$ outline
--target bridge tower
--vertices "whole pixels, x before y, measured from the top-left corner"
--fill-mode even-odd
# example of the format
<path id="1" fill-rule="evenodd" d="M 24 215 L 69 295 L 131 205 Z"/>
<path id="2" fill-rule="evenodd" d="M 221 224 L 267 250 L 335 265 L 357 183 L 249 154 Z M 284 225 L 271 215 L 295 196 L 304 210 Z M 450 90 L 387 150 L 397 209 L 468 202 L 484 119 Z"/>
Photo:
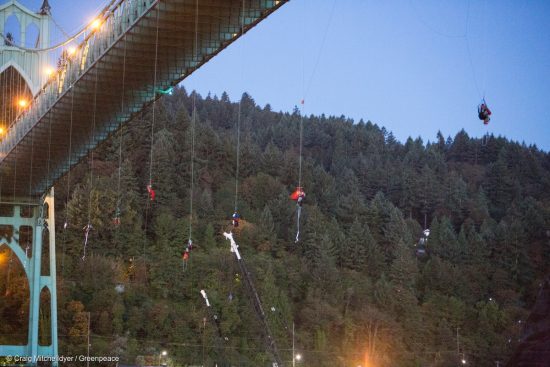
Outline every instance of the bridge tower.
<path id="1" fill-rule="evenodd" d="M 9 32 L 12 39 L 11 44 L 4 39 L 0 39 L 0 73 L 2 73 L 12 66 L 25 81 L 33 96 L 38 92 L 47 79 L 47 75 L 43 72 L 47 64 L 47 52 L 34 51 L 31 49 L 42 49 L 47 48 L 50 44 L 50 22 L 51 24 L 50 6 L 48 0 L 44 0 L 43 4 L 38 12 L 33 12 L 15 0 L 9 0 L 0 5 L 0 33 L 6 37 Z M 8 24 L 13 18 L 14 22 Z"/>
<path id="2" fill-rule="evenodd" d="M 28 337 L 26 345 L 0 345 L 0 356 L 24 357 L 34 366 L 38 360 L 54 360 L 58 355 L 55 237 L 54 194 L 53 187 L 46 195 L 38 199 L 34 197 L 18 197 L 8 198 L 0 196 L 0 249 L 7 246 L 23 266 L 29 287 Z M 50 7 L 48 0 L 44 0 L 39 12 L 33 12 L 15 0 L 6 0 L 0 7 L 0 59 L 0 112 L 0 126 L 8 126 L 19 112 L 17 104 L 19 98 L 25 98 L 29 100 L 37 94 L 46 81 L 47 76 L 44 72 L 47 62 L 47 52 L 36 50 L 47 48 L 50 44 Z M 14 88 L 14 79 L 17 84 Z"/>

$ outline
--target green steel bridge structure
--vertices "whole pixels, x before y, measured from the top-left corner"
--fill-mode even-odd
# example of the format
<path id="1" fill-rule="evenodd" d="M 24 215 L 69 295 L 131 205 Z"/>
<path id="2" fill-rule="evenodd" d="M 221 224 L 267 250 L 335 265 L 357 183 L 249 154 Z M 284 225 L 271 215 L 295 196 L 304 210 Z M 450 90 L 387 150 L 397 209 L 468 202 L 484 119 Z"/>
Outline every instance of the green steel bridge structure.
<path id="1" fill-rule="evenodd" d="M 111 136 L 153 102 L 286 3 L 289 0 L 112 0 L 80 38 L 76 47 L 64 55 L 57 68 L 46 78 L 42 73 L 44 54 L 51 51 L 47 44 L 50 4 L 45 0 L 39 12 L 32 12 L 14 0 L 9 0 L 0 6 L 0 33 L 4 39 L 0 48 L 0 73 L 16 73 L 23 80 L 30 102 L 18 110 L 12 120 L 7 123 L 0 145 L 0 224 L 11 229 L 0 238 L 0 246 L 8 246 L 23 265 L 29 284 L 30 296 L 28 341 L 27 345 L 0 345 L 0 356 L 26 356 L 35 365 L 38 357 L 58 357 L 54 185 L 68 172 L 102 142 Z M 36 23 L 41 31 L 41 48 L 30 49 L 11 43 L 3 32 L 3 21 L 12 13 L 24 24 Z M 50 293 L 51 345 L 39 345 L 40 296 L 44 292 Z M 48 254 L 49 272 L 41 267 L 43 253 Z M 0 85 L 0 93 L 9 94 L 9 87 Z M 10 101 L 16 96 L 8 95 L 0 99 Z"/>

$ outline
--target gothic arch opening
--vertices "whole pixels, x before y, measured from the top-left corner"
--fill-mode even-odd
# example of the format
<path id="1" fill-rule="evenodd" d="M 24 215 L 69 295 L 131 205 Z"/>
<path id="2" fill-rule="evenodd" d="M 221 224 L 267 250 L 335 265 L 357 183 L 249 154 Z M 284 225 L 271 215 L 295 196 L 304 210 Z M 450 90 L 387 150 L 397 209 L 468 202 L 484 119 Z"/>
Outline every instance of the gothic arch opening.
<path id="1" fill-rule="evenodd" d="M 7 17 L 4 26 L 4 34 L 16 45 L 21 46 L 21 24 L 19 20 L 15 14 L 11 14 L 11 15 Z M 5 44 L 8 45 L 10 43 L 4 40 Z"/>
<path id="2" fill-rule="evenodd" d="M 38 333 L 39 345 L 44 346 L 51 345 L 52 341 L 51 336 L 51 296 L 49 288 L 43 287 L 40 293 L 39 323 L 39 329 Z"/>
<path id="3" fill-rule="evenodd" d="M 25 45 L 23 45 L 27 48 L 38 48 L 39 44 L 39 38 L 40 34 L 39 27 L 34 23 L 30 23 L 27 27 L 25 31 Z"/>
<path id="4" fill-rule="evenodd" d="M 0 127 L 7 128 L 24 109 L 27 108 L 32 99 L 32 93 L 28 85 L 23 77 L 15 67 L 9 65 L 0 75 Z"/>
<path id="5" fill-rule="evenodd" d="M 28 341 L 29 315 L 29 303 L 30 297 L 29 284 L 23 266 L 14 252 L 4 243 L 0 245 L 0 345 L 26 345 Z"/>

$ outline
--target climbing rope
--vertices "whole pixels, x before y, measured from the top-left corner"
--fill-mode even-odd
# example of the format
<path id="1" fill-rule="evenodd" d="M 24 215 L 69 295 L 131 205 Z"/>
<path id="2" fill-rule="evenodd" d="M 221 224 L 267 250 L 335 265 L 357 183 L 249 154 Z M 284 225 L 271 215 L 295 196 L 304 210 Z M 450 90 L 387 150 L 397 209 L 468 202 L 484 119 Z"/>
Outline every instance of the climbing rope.
<path id="1" fill-rule="evenodd" d="M 115 212 L 114 224 L 117 226 L 117 231 L 121 221 L 121 211 L 120 209 L 122 197 L 121 190 L 121 182 L 122 160 L 123 132 L 123 127 L 122 123 L 119 132 L 119 165 L 118 169 L 117 192 L 117 202 Z M 125 39 L 124 42 L 123 68 L 122 75 L 122 85 L 121 108 L 121 114 L 125 113 L 124 112 L 125 85 L 126 69 L 127 43 Z"/>
<path id="2" fill-rule="evenodd" d="M 193 248 L 193 242 L 192 238 L 193 232 L 193 204 L 194 198 L 195 154 L 196 136 L 195 132 L 196 128 L 196 92 L 193 93 L 192 104 L 191 129 L 191 149 L 190 170 L 191 174 L 190 185 L 189 215 L 188 234 L 188 241 L 182 254 L 182 271 L 184 272 L 187 270 L 190 253 Z M 199 4 L 197 0 L 195 6 L 195 30 L 193 52 L 193 58 L 198 62 L 198 26 Z"/>
<path id="3" fill-rule="evenodd" d="M 149 183 L 152 187 L 153 158 L 154 146 L 154 130 L 156 119 L 156 97 L 153 101 L 152 117 L 151 132 L 151 144 L 150 155 L 149 178 Z M 154 73 L 153 88 L 154 93 L 156 93 L 157 78 L 158 56 L 159 29 L 159 16 L 160 12 L 157 6 L 156 23 L 156 27 L 155 50 Z"/>
<path id="4" fill-rule="evenodd" d="M 236 162 L 235 185 L 235 194 L 234 209 L 235 213 L 238 213 L 238 191 L 240 168 L 240 129 L 242 117 L 242 96 L 239 100 L 238 109 L 237 123 L 236 130 L 237 139 L 236 158 Z M 242 4 L 241 21 L 241 35 L 245 34 L 244 33 L 244 25 L 245 5 L 245 1 L 243 0 Z M 240 57 L 241 59 L 241 82 L 243 78 L 243 70 L 242 66 L 243 62 L 242 48 Z"/>
<path id="5" fill-rule="evenodd" d="M 190 195 L 189 222 L 189 229 L 188 246 L 192 245 L 193 213 L 194 189 L 194 173 L 195 151 L 195 139 L 196 117 L 196 93 L 194 91 L 192 101 L 192 107 L 191 130 L 191 139 L 192 143 L 191 150 L 191 163 L 190 161 L 191 169 Z M 194 58 L 197 63 L 198 61 L 198 27 L 199 5 L 199 0 L 197 0 L 195 4 L 195 27 L 194 29 L 195 33 L 194 38 Z"/>
<path id="6" fill-rule="evenodd" d="M 72 139 L 73 131 L 74 109 L 74 84 L 71 89 L 71 100 L 70 117 L 69 138 L 68 161 L 69 169 L 72 161 Z M 68 169 L 67 176 L 67 194 L 65 206 L 66 212 L 66 216 L 64 224 L 64 229 L 68 228 L 68 207 L 70 195 L 71 177 L 71 171 L 72 170 Z"/>
<path id="7" fill-rule="evenodd" d="M 88 199 L 88 220 L 87 224 L 84 228 L 85 234 L 83 252 L 82 260 L 84 261 L 86 259 L 86 255 L 89 236 L 90 232 L 93 228 L 91 221 L 92 200 L 93 188 L 94 151 L 92 148 L 91 152 L 90 175 L 90 183 Z M 97 109 L 97 100 L 98 78 L 99 70 L 96 70 L 95 76 L 94 91 L 94 102 L 92 122 L 92 130 L 91 137 L 90 146 L 94 146 L 95 136 L 95 132 Z"/>
<path id="8" fill-rule="evenodd" d="M 156 105 L 157 77 L 158 55 L 159 31 L 159 18 L 160 12 L 159 8 L 159 4 L 156 9 L 156 25 L 155 48 L 154 70 L 153 81 L 153 91 L 154 97 L 152 111 L 152 118 L 150 139 L 151 139 L 150 153 L 149 172 L 149 182 L 147 186 L 148 196 L 146 203 L 145 226 L 145 230 L 147 233 L 148 223 L 148 216 L 149 208 L 151 203 L 155 198 L 155 193 L 152 182 L 153 166 L 154 138 L 154 131 L 156 119 Z M 145 255 L 145 248 L 147 240 L 147 236 L 145 232 L 143 247 L 142 252 Z"/>
<path id="9" fill-rule="evenodd" d="M 298 190 L 301 190 L 303 193 L 302 184 L 302 168 L 303 152 L 302 154 L 303 148 L 303 132 L 304 110 L 304 106 L 305 102 L 302 98 L 301 105 L 300 122 L 299 131 L 300 129 L 299 136 L 299 163 L 298 186 Z M 295 239 L 295 243 L 298 243 L 300 238 L 300 223 L 302 207 L 301 202 L 297 202 L 297 231 Z"/>

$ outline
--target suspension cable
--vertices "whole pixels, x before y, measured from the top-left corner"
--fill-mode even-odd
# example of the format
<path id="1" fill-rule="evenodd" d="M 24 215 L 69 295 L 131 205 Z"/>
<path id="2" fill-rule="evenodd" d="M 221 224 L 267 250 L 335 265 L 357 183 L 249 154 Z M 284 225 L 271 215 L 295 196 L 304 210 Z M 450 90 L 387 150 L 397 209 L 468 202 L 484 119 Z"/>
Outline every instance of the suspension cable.
<path id="1" fill-rule="evenodd" d="M 240 163 L 240 128 L 242 116 L 242 96 L 240 97 L 238 107 L 237 130 L 236 134 L 237 134 L 236 162 L 235 185 L 235 196 L 234 209 L 236 213 L 238 210 L 238 187 L 239 183 Z M 241 23 L 241 37 L 244 33 L 244 24 L 245 4 L 245 0 L 243 0 L 242 4 Z M 241 50 L 241 81 L 242 79 L 242 72 L 243 74 L 242 62 L 243 58 L 242 53 L 242 47 Z"/>
<path id="2" fill-rule="evenodd" d="M 43 52 L 55 50 L 59 48 L 63 47 L 72 42 L 81 35 L 85 33 L 91 26 L 87 24 L 74 35 L 68 39 L 52 46 L 43 48 L 28 48 L 17 44 L 12 40 L 7 37 L 7 36 L 0 32 L 0 36 L 9 46 L 14 47 L 20 50 L 30 52 Z M 102 19 L 103 21 L 109 17 L 109 15 L 105 16 L 105 15 L 109 9 L 114 4 L 116 0 L 111 0 L 109 4 L 106 6 L 104 8 L 97 17 L 98 19 Z"/>
<path id="3" fill-rule="evenodd" d="M 194 189 L 194 172 L 195 150 L 195 136 L 196 114 L 196 91 L 193 92 L 192 104 L 191 135 L 192 142 L 191 157 L 191 172 L 190 195 L 190 203 L 189 226 L 189 245 L 192 241 L 193 213 Z M 193 57 L 197 63 L 198 61 L 198 27 L 199 5 L 199 0 L 196 0 L 195 7 L 195 28 Z"/>

